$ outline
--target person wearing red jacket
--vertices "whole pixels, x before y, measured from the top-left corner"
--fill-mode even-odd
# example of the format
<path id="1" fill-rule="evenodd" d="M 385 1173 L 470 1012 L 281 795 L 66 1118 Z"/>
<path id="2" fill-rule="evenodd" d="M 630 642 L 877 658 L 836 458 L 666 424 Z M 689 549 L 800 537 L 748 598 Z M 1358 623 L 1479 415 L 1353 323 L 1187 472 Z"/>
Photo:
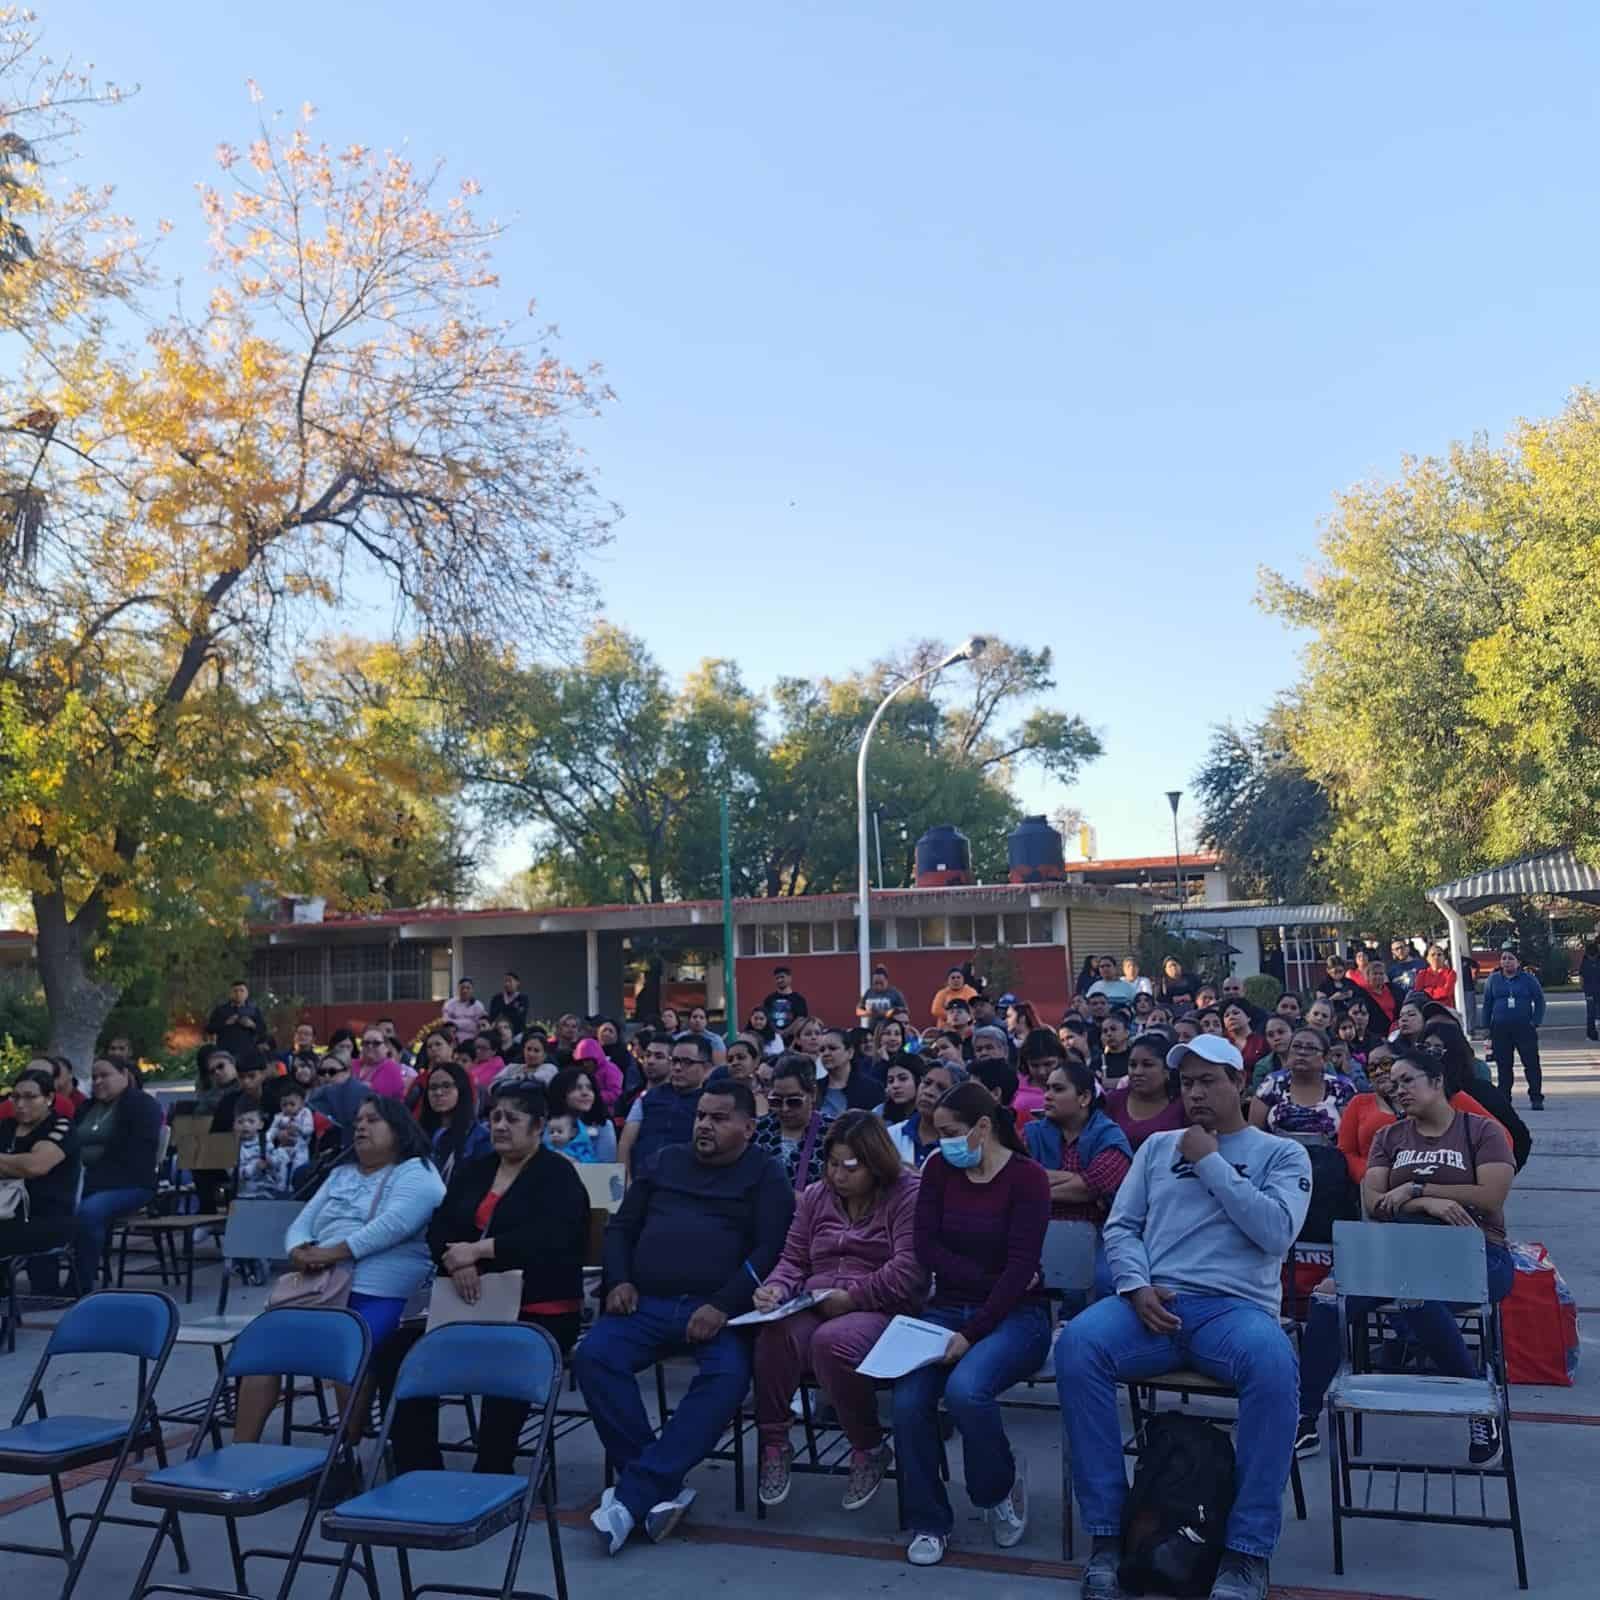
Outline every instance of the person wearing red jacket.
<path id="1" fill-rule="evenodd" d="M 1457 977 L 1448 960 L 1448 956 L 1442 945 L 1430 944 L 1426 952 L 1426 965 L 1415 973 L 1412 986 L 1430 999 L 1459 1012 L 1457 1001 Z"/>
<path id="2" fill-rule="evenodd" d="M 1384 1018 L 1388 1029 L 1392 1029 L 1396 1021 L 1400 1000 L 1393 986 L 1389 983 L 1386 965 L 1380 960 L 1369 958 L 1362 965 L 1359 971 L 1353 971 L 1347 975 L 1359 991 L 1363 992 Z"/>

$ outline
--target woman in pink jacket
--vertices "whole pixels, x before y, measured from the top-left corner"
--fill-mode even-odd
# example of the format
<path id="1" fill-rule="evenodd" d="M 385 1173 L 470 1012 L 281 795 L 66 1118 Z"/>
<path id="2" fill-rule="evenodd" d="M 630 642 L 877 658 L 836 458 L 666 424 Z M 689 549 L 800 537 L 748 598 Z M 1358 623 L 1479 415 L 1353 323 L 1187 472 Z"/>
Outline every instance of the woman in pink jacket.
<path id="1" fill-rule="evenodd" d="M 602 1100 L 608 1108 L 614 1106 L 622 1090 L 623 1078 L 621 1071 L 606 1053 L 604 1047 L 598 1040 L 587 1038 L 579 1041 L 574 1050 L 574 1063 L 587 1069 Z"/>
<path id="2" fill-rule="evenodd" d="M 852 1452 L 843 1509 L 856 1510 L 867 1504 L 882 1483 L 888 1459 L 872 1381 L 855 1370 L 894 1315 L 916 1313 L 926 1296 L 927 1276 L 915 1257 L 913 1234 L 919 1178 L 904 1168 L 882 1122 L 870 1112 L 855 1109 L 838 1116 L 824 1135 L 824 1178 L 803 1192 L 779 1263 L 753 1297 L 756 1310 L 772 1310 L 805 1290 L 823 1297 L 812 1308 L 761 1327 L 754 1356 L 757 1419 L 761 1450 L 758 1492 L 763 1505 L 776 1506 L 786 1499 L 791 1486 L 790 1403 L 803 1372 L 811 1372 L 837 1413 Z"/>

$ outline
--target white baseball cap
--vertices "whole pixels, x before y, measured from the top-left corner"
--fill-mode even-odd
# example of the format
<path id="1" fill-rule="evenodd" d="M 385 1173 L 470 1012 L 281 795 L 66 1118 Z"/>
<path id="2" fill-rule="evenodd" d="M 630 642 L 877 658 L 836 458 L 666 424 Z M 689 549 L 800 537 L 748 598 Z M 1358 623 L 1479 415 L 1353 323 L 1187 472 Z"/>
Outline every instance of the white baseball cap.
<path id="1" fill-rule="evenodd" d="M 1244 1063 L 1240 1051 L 1227 1039 L 1213 1034 L 1201 1033 L 1189 1042 L 1176 1044 L 1167 1052 L 1166 1063 L 1169 1069 L 1178 1070 L 1185 1054 L 1193 1053 L 1208 1061 L 1221 1065 L 1235 1072 L 1242 1072 Z"/>

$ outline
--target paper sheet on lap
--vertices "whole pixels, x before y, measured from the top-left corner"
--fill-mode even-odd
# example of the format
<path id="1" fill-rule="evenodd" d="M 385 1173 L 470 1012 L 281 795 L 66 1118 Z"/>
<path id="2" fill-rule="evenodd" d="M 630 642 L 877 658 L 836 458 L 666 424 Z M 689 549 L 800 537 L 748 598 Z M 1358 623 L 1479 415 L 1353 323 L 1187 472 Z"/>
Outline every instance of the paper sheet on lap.
<path id="1" fill-rule="evenodd" d="M 874 1378 L 894 1379 L 941 1360 L 952 1336 L 951 1330 L 937 1324 L 904 1316 L 895 1316 L 856 1369 L 861 1375 Z"/>

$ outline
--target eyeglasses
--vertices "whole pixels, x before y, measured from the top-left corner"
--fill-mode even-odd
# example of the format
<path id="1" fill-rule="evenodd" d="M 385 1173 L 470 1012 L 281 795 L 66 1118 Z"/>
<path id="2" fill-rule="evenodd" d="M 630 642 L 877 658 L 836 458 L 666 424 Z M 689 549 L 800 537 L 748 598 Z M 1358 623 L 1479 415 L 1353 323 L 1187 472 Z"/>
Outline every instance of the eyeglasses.
<path id="1" fill-rule="evenodd" d="M 387 1042 L 384 1038 L 380 1037 L 374 1038 L 364 1038 L 362 1042 L 363 1048 L 372 1048 L 384 1046 Z"/>
<path id="2" fill-rule="evenodd" d="M 798 1109 L 809 1105 L 811 1101 L 809 1096 L 802 1095 L 778 1096 L 769 1096 L 770 1104 L 783 1109 Z"/>
<path id="3" fill-rule="evenodd" d="M 840 1159 L 830 1158 L 827 1163 L 828 1171 L 850 1173 L 859 1169 L 861 1165 L 859 1159 L 851 1157 Z"/>
<path id="4" fill-rule="evenodd" d="M 676 1065 L 693 1067 L 701 1064 L 702 1058 L 697 1054 L 693 1056 L 674 1056 L 670 1058 L 671 1064 Z"/>

